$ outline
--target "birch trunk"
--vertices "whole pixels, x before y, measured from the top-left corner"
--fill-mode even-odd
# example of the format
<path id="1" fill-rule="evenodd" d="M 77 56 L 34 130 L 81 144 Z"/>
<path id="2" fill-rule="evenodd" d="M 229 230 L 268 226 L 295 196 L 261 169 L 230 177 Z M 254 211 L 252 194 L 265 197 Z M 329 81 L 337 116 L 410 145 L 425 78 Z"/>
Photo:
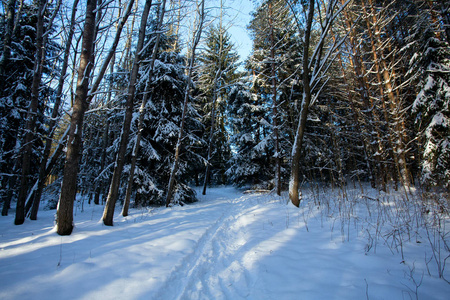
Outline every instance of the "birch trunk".
<path id="1" fill-rule="evenodd" d="M 332 54 L 342 45 L 344 39 L 333 43 L 330 47 L 326 47 L 326 51 L 324 56 L 325 43 L 328 33 L 334 21 L 348 3 L 349 1 L 338 7 L 339 0 L 330 0 L 327 4 L 325 18 L 319 18 L 320 36 L 310 57 L 310 49 L 311 45 L 310 41 L 312 24 L 314 19 L 315 4 L 315 0 L 309 0 L 305 31 L 303 35 L 303 54 L 302 61 L 303 73 L 302 77 L 303 87 L 302 103 L 300 109 L 300 115 L 292 151 L 291 172 L 289 186 L 289 196 L 292 203 L 298 207 L 300 203 L 299 190 L 299 180 L 300 162 L 303 140 L 309 107 L 312 100 L 312 90 L 317 88 L 318 85 L 331 65 L 332 61 L 336 56 Z M 290 4 L 289 4 L 299 27 L 301 26 L 299 20 L 295 15 L 295 11 Z M 315 98 L 321 92 L 321 86 L 316 93 Z"/>

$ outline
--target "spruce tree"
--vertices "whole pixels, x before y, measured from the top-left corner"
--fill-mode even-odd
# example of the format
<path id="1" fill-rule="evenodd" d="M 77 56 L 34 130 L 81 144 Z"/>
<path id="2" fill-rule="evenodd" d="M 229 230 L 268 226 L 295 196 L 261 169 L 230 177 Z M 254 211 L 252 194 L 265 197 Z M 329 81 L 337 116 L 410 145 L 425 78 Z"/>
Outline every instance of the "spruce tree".
<path id="1" fill-rule="evenodd" d="M 237 62 L 239 58 L 230 40 L 230 36 L 221 25 L 211 27 L 206 34 L 206 42 L 205 49 L 199 56 L 200 66 L 199 70 L 198 83 L 200 91 L 200 103 L 204 117 L 203 122 L 206 130 L 204 139 L 208 142 L 208 151 L 204 157 L 207 158 L 203 192 L 205 193 L 207 184 L 210 179 L 215 183 L 221 184 L 225 183 L 225 178 L 226 164 L 230 158 L 231 152 L 228 139 L 226 116 L 227 100 L 231 85 L 236 79 Z"/>
<path id="2" fill-rule="evenodd" d="M 4 199 L 2 214 L 6 216 L 11 201 L 16 199 L 15 193 L 18 188 L 19 178 L 22 168 L 20 158 L 23 153 L 26 130 L 27 111 L 32 97 L 32 86 L 35 61 L 37 33 L 35 29 L 38 17 L 38 7 L 24 3 L 21 15 L 17 17 L 16 30 L 11 31 L 9 54 L 4 53 L 4 39 L 0 39 L 0 53 L 5 67 L 0 75 L 0 185 L 6 189 L 0 189 L 0 197 Z M 33 128 L 33 135 L 30 139 L 29 160 L 30 165 L 26 177 L 28 183 L 34 183 L 37 178 L 44 136 L 48 134 L 45 123 L 47 122 L 47 112 L 54 102 L 54 91 L 48 81 L 44 83 L 36 83 L 35 88 L 39 92 L 35 115 L 35 120 Z M 42 73 L 49 79 L 59 71 L 54 66 L 60 63 L 57 54 L 60 50 L 60 46 L 50 39 L 43 54 Z M 48 36 L 54 32 L 54 24 L 49 24 L 48 11 L 46 11 L 43 25 Z M 26 184 L 22 192 L 26 195 L 31 188 L 33 184 Z M 0 36 L 8 35 L 4 31 L 6 27 L 0 25 Z M 18 223 L 23 223 L 24 214 L 19 217 Z M 26 204 L 22 201 L 20 211 Z M 3 58 L 5 54 L 9 59 Z M 2 21 L 6 20 L 2 17 Z"/>
<path id="3" fill-rule="evenodd" d="M 412 111 L 415 118 L 415 122 L 420 140 L 419 146 L 421 174 L 421 182 L 427 186 L 442 186 L 450 190 L 450 60 L 450 45 L 443 29 L 450 25 L 445 23 L 445 19 L 438 20 L 439 10 L 439 4 L 430 2 L 423 7 L 414 27 L 414 33 L 412 37 L 416 53 L 412 58 L 410 74 L 412 81 L 417 87 L 417 95 L 412 106 Z"/>
<path id="4" fill-rule="evenodd" d="M 266 148 L 265 154 L 270 162 L 266 164 L 266 168 L 272 168 L 273 176 L 277 194 L 281 193 L 281 182 L 287 178 L 286 165 L 291 146 L 291 141 L 295 127 L 295 117 L 297 110 L 293 94 L 298 94 L 299 90 L 298 84 L 300 56 L 300 42 L 294 25 L 292 16 L 286 2 L 278 0 L 266 0 L 261 3 L 254 14 L 248 28 L 252 34 L 253 44 L 253 51 L 248 62 L 248 68 L 254 77 L 252 90 L 266 108 L 266 114 L 261 121 L 263 135 L 259 149 Z"/>
<path id="5" fill-rule="evenodd" d="M 270 179 L 273 175 L 270 168 L 267 168 L 268 162 L 265 153 L 266 149 L 262 142 L 265 129 L 261 127 L 260 121 L 266 113 L 266 109 L 262 104 L 259 98 L 254 95 L 251 91 L 251 83 L 243 79 L 234 85 L 230 92 L 229 97 L 228 107 L 231 136 L 230 141 L 234 151 L 227 174 L 231 182 L 239 186 L 256 186 Z"/>
<path id="6" fill-rule="evenodd" d="M 186 57 L 174 45 L 178 39 L 177 35 L 162 33 L 160 37 L 153 67 L 151 63 L 156 39 L 157 19 L 152 19 L 149 23 L 144 43 L 149 45 L 142 53 L 142 64 L 140 70 L 140 79 L 136 86 L 136 103 L 134 109 L 141 116 L 133 119 L 132 123 L 129 146 L 127 150 L 127 156 L 131 157 L 133 146 L 136 141 L 138 130 L 140 130 L 140 148 L 136 157 L 135 173 L 129 194 L 134 196 L 134 206 L 163 205 L 165 200 L 168 182 L 170 178 L 172 154 L 177 142 L 177 137 L 181 118 L 186 87 L 188 84 L 185 72 Z M 197 148 L 205 148 L 205 144 L 202 140 L 200 135 L 204 130 L 200 114 L 194 104 L 195 99 L 190 96 L 186 117 L 184 132 L 183 150 L 180 155 L 177 174 L 178 180 L 174 183 L 175 199 L 178 203 L 190 203 L 196 201 L 195 191 L 188 185 L 192 180 L 192 167 L 201 164 L 201 158 L 197 153 Z M 128 158 L 124 173 L 128 175 L 131 163 Z M 143 97 L 147 94 L 146 107 L 141 107 Z M 139 122 L 142 115 L 142 122 L 140 126 Z"/>

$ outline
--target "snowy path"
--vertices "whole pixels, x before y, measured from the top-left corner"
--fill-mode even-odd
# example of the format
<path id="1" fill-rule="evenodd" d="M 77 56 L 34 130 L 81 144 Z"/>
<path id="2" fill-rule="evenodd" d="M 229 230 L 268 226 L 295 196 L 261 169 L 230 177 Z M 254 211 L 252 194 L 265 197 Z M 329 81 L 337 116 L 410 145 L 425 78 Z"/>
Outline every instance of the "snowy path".
<path id="1" fill-rule="evenodd" d="M 172 271 L 170 278 L 166 282 L 165 286 L 161 289 L 156 298 L 167 299 L 183 299 L 187 298 L 191 299 L 190 295 L 193 289 L 200 289 L 206 295 L 202 295 L 206 298 L 212 297 L 208 290 L 208 288 L 211 282 L 206 282 L 207 279 L 205 275 L 213 268 L 217 268 L 216 264 L 218 259 L 225 249 L 222 245 L 221 250 L 217 249 L 218 243 L 226 240 L 231 241 L 225 237 L 230 224 L 236 220 L 236 216 L 242 206 L 242 202 L 245 201 L 244 196 L 236 199 L 225 199 L 229 205 L 226 209 L 222 211 L 220 216 L 205 232 L 198 241 L 193 253 L 185 257 L 181 266 Z M 199 298 L 198 296 L 191 298 Z"/>
<path id="2" fill-rule="evenodd" d="M 324 212 L 307 203 L 299 209 L 285 203 L 285 199 L 269 195 L 244 194 L 232 188 L 209 189 L 206 196 L 199 195 L 200 202 L 182 207 L 133 210 L 128 218 L 115 217 L 115 227 L 104 227 L 100 221 L 102 211 L 100 207 L 85 205 L 84 212 L 76 211 L 74 233 L 67 237 L 57 236 L 53 227 L 53 212 L 41 211 L 39 221 L 28 221 L 22 226 L 13 226 L 13 216 L 0 218 L 0 299 L 257 299 L 404 299 L 415 298 L 416 287 L 420 299 L 448 299 L 450 285 L 434 276 L 424 275 L 419 288 L 413 281 L 419 282 L 426 271 L 423 254 L 424 244 L 409 243 L 404 245 L 405 264 L 399 253 L 393 253 L 388 248 L 379 246 L 376 253 L 366 253 L 367 237 L 354 229 L 347 240 L 342 238 L 340 222 L 328 218 Z M 414 267 L 415 273 L 409 271 Z"/>

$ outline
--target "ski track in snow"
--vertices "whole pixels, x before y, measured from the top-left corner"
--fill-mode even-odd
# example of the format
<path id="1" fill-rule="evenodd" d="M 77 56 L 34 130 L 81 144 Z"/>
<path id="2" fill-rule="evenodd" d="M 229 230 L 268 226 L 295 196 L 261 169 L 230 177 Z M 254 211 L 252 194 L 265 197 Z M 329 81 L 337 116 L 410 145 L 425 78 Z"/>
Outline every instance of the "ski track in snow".
<path id="1" fill-rule="evenodd" d="M 230 206 L 210 228 L 203 235 L 198 242 L 193 253 L 184 258 L 182 264 L 172 272 L 170 277 L 160 291 L 156 296 L 157 299 L 219 299 L 224 297 L 227 299 L 236 299 L 236 295 L 244 298 L 248 296 L 248 288 L 251 283 L 251 279 L 244 268 L 238 261 L 234 259 L 234 255 L 239 252 L 239 248 L 245 245 L 245 240 L 239 233 L 237 240 L 234 235 L 227 234 L 230 230 L 235 234 L 239 232 L 239 218 L 247 212 L 245 202 L 248 202 L 252 196 L 242 196 L 231 201 Z M 223 276 L 219 272 L 231 266 L 228 276 L 235 274 L 243 274 L 243 280 L 238 280 L 241 286 L 237 288 L 233 287 L 232 284 L 225 284 Z M 225 294 L 217 293 L 217 291 L 227 292 Z M 175 293 L 171 292 L 171 287 L 175 289 Z"/>
<path id="2" fill-rule="evenodd" d="M 347 233 L 350 224 L 328 216 L 330 212 L 315 207 L 314 201 L 303 201 L 300 209 L 286 203 L 286 197 L 277 197 L 273 195 L 245 194 L 233 188 L 208 189 L 206 196 L 198 195 L 199 202 L 181 207 L 131 210 L 128 218 L 120 217 L 120 207 L 116 208 L 115 227 L 106 227 L 100 222 L 102 207 L 85 205 L 85 212 L 75 210 L 75 230 L 71 236 L 59 237 L 52 226 L 54 212 L 41 211 L 39 221 L 27 221 L 21 226 L 13 226 L 13 213 L 0 219 L 0 299 L 201 299 L 235 300 L 240 299 L 404 299 L 415 298 L 415 286 L 409 271 L 415 267 L 414 279 L 418 282 L 427 270 L 423 257 L 425 244 L 405 243 L 403 248 L 405 259 L 379 243 L 376 251 L 366 253 L 367 239 L 364 228 L 353 228 Z M 419 299 L 448 299 L 450 285 L 435 276 L 424 275 L 418 291 Z M 323 195 L 323 202 L 334 195 Z M 450 279 L 450 271 L 446 270 L 446 276 Z"/>

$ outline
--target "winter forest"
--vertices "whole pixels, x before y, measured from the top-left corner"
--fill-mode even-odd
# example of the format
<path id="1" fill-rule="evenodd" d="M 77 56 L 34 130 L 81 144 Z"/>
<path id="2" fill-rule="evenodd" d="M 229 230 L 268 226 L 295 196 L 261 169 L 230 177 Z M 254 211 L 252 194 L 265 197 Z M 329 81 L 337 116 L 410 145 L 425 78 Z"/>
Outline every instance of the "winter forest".
<path id="1" fill-rule="evenodd" d="M 222 189 L 229 204 L 214 233 L 207 229 L 193 253 L 201 259 L 186 262 L 198 268 L 210 249 L 207 243 L 218 236 L 227 237 L 225 226 L 233 227 L 232 219 L 251 209 L 270 215 L 279 209 L 287 230 L 293 220 L 306 226 L 315 211 L 320 209 L 322 218 L 340 220 L 339 231 L 345 241 L 352 237 L 350 226 L 356 232 L 363 232 L 367 253 L 383 244 L 393 253 L 400 253 L 404 262 L 404 243 L 420 240 L 427 249 L 421 272 L 417 272 L 413 263 L 408 266 L 408 282 L 403 288 L 403 298 L 419 298 L 422 282 L 443 299 L 448 296 L 450 275 L 445 266 L 450 254 L 450 4 L 447 0 L 253 0 L 250 21 L 245 27 L 252 41 L 250 56 L 241 58 L 230 32 L 237 11 L 236 0 L 2 0 L 0 13 L 0 202 L 5 233 L 23 231 L 43 220 L 58 243 L 86 225 L 77 224 L 77 214 L 90 209 L 101 221 L 90 234 L 119 226 L 126 220 L 137 220 L 136 214 L 156 211 L 159 217 L 177 209 L 190 221 L 188 212 L 195 204 L 220 198 Z M 222 297 L 212 290 L 207 294 L 197 286 L 198 290 L 174 294 L 160 294 L 155 299 L 237 299 L 233 295 Z M 369 299 L 371 284 L 362 280 L 363 297 Z M 189 280 L 173 274 L 167 277 L 188 286 Z M 236 190 L 245 201 L 228 200 Z M 363 218 L 375 227 L 354 224 Z M 361 205 L 365 210 L 364 218 L 355 213 Z M 221 253 L 232 253 L 230 248 L 223 247 Z M 426 292 L 424 298 L 432 299 L 433 292 Z M 254 197 L 260 197 L 269 203 L 262 204 Z M 257 295 L 249 293 L 251 299 L 262 299 Z M 273 202 L 282 202 L 284 206 L 272 206 Z M 322 298 L 315 294 L 304 299 Z"/>

